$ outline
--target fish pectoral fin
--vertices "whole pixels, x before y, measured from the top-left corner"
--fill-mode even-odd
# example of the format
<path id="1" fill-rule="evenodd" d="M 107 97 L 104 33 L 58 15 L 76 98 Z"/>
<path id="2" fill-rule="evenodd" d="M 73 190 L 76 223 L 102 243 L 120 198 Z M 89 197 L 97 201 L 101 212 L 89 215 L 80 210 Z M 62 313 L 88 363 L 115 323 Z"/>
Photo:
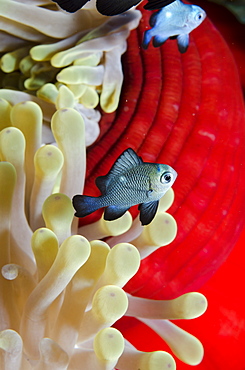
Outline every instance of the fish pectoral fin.
<path id="1" fill-rule="evenodd" d="M 153 45 L 154 47 L 158 47 L 162 45 L 168 38 L 169 37 L 161 37 L 160 35 L 156 35 L 155 37 L 154 35 L 153 41 Z"/>
<path id="2" fill-rule="evenodd" d="M 178 35 L 177 38 L 178 50 L 179 48 L 180 53 L 185 53 L 187 51 L 189 44 L 189 34 L 181 34 L 183 35 Z"/>
<path id="3" fill-rule="evenodd" d="M 158 207 L 159 201 L 153 201 L 151 202 L 143 203 L 139 205 L 138 209 L 140 210 L 140 220 L 142 224 L 143 225 L 147 225 L 152 221 L 155 216 Z"/>
<path id="4" fill-rule="evenodd" d="M 125 207 L 113 206 L 109 206 L 105 208 L 104 217 L 104 219 L 107 221 L 111 221 L 119 218 L 131 207 Z"/>

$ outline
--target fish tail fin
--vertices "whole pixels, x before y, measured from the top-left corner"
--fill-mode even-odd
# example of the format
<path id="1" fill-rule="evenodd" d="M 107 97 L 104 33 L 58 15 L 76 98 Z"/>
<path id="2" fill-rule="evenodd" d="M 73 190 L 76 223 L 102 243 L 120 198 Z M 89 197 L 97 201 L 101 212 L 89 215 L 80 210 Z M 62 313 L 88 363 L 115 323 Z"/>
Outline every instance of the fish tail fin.
<path id="1" fill-rule="evenodd" d="M 72 200 L 73 206 L 74 207 L 76 211 L 75 216 L 78 217 L 84 217 L 92 213 L 101 207 L 98 201 L 98 198 L 96 197 L 87 196 L 83 195 L 75 195 Z"/>
<path id="2" fill-rule="evenodd" d="M 148 30 L 144 32 L 144 34 L 142 44 L 142 48 L 146 50 L 148 47 L 151 40 L 151 33 L 150 31 L 152 30 Z"/>

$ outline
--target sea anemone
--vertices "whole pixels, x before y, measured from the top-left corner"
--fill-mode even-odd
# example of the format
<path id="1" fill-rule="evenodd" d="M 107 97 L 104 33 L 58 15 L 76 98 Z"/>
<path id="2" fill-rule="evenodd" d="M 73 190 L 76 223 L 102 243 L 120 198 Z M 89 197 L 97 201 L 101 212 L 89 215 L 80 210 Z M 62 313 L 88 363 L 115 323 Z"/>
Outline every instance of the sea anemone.
<path id="1" fill-rule="evenodd" d="M 2 305 L 0 342 L 3 352 L 2 367 L 20 369 L 36 367 L 42 369 L 52 367 L 77 369 L 82 362 L 89 369 L 113 369 L 115 365 L 120 369 L 133 369 L 138 366 L 151 369 L 161 366 L 175 368 L 175 362 L 171 355 L 162 351 L 151 353 L 140 352 L 124 341 L 121 333 L 110 325 L 124 315 L 137 317 L 162 335 L 177 356 L 189 364 L 199 363 L 203 356 L 203 348 L 198 340 L 166 319 L 188 319 L 198 317 L 206 310 L 207 304 L 204 296 L 198 293 L 189 293 L 171 301 L 157 301 L 134 297 L 126 293 L 122 288 L 138 270 L 141 259 L 163 245 L 170 243 L 176 236 L 177 225 L 173 217 L 164 211 L 173 203 L 173 190 L 163 198 L 157 215 L 150 225 L 143 228 L 137 218 L 132 227 L 132 218 L 128 211 L 121 219 L 110 222 L 102 218 L 93 224 L 82 227 L 78 230 L 70 197 L 83 187 L 85 168 L 85 157 L 84 123 L 80 114 L 72 108 L 60 109 L 52 116 L 51 127 L 58 146 L 50 145 L 38 146 L 41 141 L 42 116 L 40 107 L 34 101 L 15 104 L 10 110 L 10 118 L 12 125 L 3 129 L 0 134 L 0 192 L 1 212 L 0 235 L 2 247 L 1 260 L 1 287 Z M 108 243 L 97 239 L 109 236 Z M 166 224 L 165 232 L 157 229 Z M 129 244 L 127 240 L 137 237 Z M 119 244 L 117 238 L 123 238 Z"/>
<path id="2" fill-rule="evenodd" d="M 147 368 L 167 366 L 175 369 L 175 362 L 171 355 L 162 351 L 150 353 L 139 352 L 123 338 L 120 332 L 110 326 L 123 315 L 138 316 L 152 326 L 159 321 L 167 323 L 166 318 L 196 318 L 206 310 L 207 304 L 204 296 L 197 293 L 190 293 L 172 301 L 151 301 L 127 295 L 122 288 L 139 269 L 140 260 L 161 246 L 170 243 L 176 236 L 177 226 L 173 217 L 165 212 L 173 202 L 174 194 L 171 189 L 162 200 L 157 215 L 151 225 L 143 228 L 137 219 L 133 223 L 129 211 L 119 220 L 108 222 L 101 217 L 97 222 L 78 228 L 70 198 L 84 188 L 86 161 L 86 145 L 90 145 L 98 135 L 99 127 L 91 117 L 99 120 L 101 114 L 93 109 L 98 105 L 98 91 L 101 108 L 105 111 L 116 110 L 122 82 L 120 55 L 125 49 L 125 39 L 129 33 L 128 20 L 134 20 L 134 28 L 139 20 L 139 11 L 128 12 L 120 25 L 120 16 L 103 24 L 85 35 L 77 46 L 68 48 L 69 37 L 58 43 L 60 48 L 57 54 L 57 43 L 47 45 L 28 46 L 2 55 L 1 66 L 4 72 L 3 87 L 0 92 L 1 116 L 0 153 L 2 215 L 4 219 L 1 240 L 5 247 L 2 260 L 2 295 L 8 290 L 8 300 L 3 308 L 1 331 L 1 347 L 3 351 L 3 368 L 50 368 L 78 368 L 81 361 L 87 369 L 103 368 L 112 369 L 118 361 L 118 368 L 127 370 L 136 366 Z M 169 335 L 162 333 L 173 350 L 184 361 L 193 364 L 200 362 L 203 356 L 203 348 L 198 340 L 169 323 Z M 192 353 L 181 344 L 177 345 L 179 337 L 186 338 Z M 6 82 L 14 81 L 19 90 L 8 90 Z M 50 83 L 55 77 L 62 85 Z M 20 92 L 20 78 L 25 91 Z M 72 63 L 74 66 L 56 70 Z M 165 224 L 165 232 L 158 231 Z M 100 239 L 110 237 L 106 243 Z M 82 71 L 84 78 L 78 81 Z M 112 33 L 115 27 L 119 34 Z M 59 12 L 53 11 L 54 18 Z M 35 6 L 35 14 L 40 10 Z"/>
<path id="3" fill-rule="evenodd" d="M 54 109 L 72 107 L 78 110 L 83 117 L 86 125 L 86 144 L 91 145 L 99 135 L 99 121 L 101 116 L 97 108 L 99 103 L 102 110 L 106 112 L 114 112 L 118 106 L 123 77 L 121 62 L 121 55 L 126 51 L 126 41 L 131 29 L 137 27 L 141 16 L 140 12 L 136 10 L 130 11 L 125 14 L 110 18 L 100 15 L 91 5 L 72 15 L 58 10 L 56 5 L 50 1 L 31 2 L 25 1 L 3 0 L 0 5 L 0 23 L 3 30 L 0 34 L 4 41 L 0 46 L 0 50 L 3 54 L 1 58 L 1 89 L 13 89 L 35 95 L 51 104 L 45 112 L 45 121 L 50 122 Z M 20 101 L 31 99 L 27 96 L 20 95 Z"/>

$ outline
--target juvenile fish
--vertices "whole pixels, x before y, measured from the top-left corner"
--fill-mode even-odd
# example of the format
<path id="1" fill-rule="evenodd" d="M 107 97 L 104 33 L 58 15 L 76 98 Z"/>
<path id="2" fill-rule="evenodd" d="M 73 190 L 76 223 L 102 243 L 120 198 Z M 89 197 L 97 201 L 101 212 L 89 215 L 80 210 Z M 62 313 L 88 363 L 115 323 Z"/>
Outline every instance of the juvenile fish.
<path id="1" fill-rule="evenodd" d="M 102 14 L 107 16 L 111 16 L 120 14 L 128 10 L 132 7 L 137 5 L 142 0 L 97 0 L 96 3 L 97 10 Z M 55 2 L 64 10 L 71 13 L 75 12 L 84 6 L 89 0 L 52 0 Z M 158 9 L 170 3 L 175 0 L 148 0 L 148 3 L 143 7 L 150 10 L 154 9 Z"/>
<path id="2" fill-rule="evenodd" d="M 181 0 L 176 0 L 152 15 L 150 19 L 150 25 L 152 28 L 146 31 L 144 34 L 142 46 L 145 50 L 147 48 L 152 38 L 153 38 L 153 46 L 157 47 L 161 45 L 169 38 L 177 38 L 177 42 L 179 51 L 183 53 L 187 50 L 189 43 L 189 34 L 192 30 L 196 28 L 202 23 L 206 16 L 206 14 L 204 10 L 198 6 L 194 5 L 184 4 Z"/>
<path id="3" fill-rule="evenodd" d="M 72 200 L 74 207 L 76 211 L 75 216 L 80 217 L 84 217 L 105 206 L 104 219 L 109 221 L 114 220 L 122 216 L 131 206 L 139 204 L 140 218 L 142 225 L 146 225 L 150 223 L 155 216 L 158 206 L 159 200 L 173 184 L 177 176 L 176 171 L 168 165 L 144 162 L 136 153 L 132 148 L 127 148 L 118 158 L 107 175 L 96 178 L 96 184 L 101 192 L 101 196 L 97 197 L 93 197 L 84 195 L 75 195 Z"/>

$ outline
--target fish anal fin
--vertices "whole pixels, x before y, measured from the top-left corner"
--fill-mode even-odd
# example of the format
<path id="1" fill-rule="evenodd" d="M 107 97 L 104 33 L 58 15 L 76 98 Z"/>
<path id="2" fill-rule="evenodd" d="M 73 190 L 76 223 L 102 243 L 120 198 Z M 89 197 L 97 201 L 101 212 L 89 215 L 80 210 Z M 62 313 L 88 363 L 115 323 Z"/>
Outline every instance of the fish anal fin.
<path id="1" fill-rule="evenodd" d="M 152 221 L 155 216 L 158 207 L 159 201 L 157 200 L 158 201 L 154 201 L 140 204 L 138 208 L 140 211 L 140 220 L 142 224 L 143 225 L 147 225 Z"/>
<path id="2" fill-rule="evenodd" d="M 187 51 L 189 44 L 189 34 L 182 34 L 177 36 L 177 40 L 178 48 L 180 53 L 185 53 Z"/>
<path id="3" fill-rule="evenodd" d="M 112 167 L 107 176 L 108 178 L 113 175 L 119 175 L 143 163 L 142 159 L 138 156 L 134 150 L 130 148 L 128 148 L 120 155 Z"/>
<path id="4" fill-rule="evenodd" d="M 120 218 L 130 207 L 125 207 L 113 206 L 109 206 L 105 208 L 104 217 L 105 220 L 110 221 Z"/>
<path id="5" fill-rule="evenodd" d="M 153 45 L 154 47 L 158 47 L 162 45 L 168 38 L 169 37 L 163 37 L 156 35 L 155 37 L 154 35 L 153 41 Z"/>

